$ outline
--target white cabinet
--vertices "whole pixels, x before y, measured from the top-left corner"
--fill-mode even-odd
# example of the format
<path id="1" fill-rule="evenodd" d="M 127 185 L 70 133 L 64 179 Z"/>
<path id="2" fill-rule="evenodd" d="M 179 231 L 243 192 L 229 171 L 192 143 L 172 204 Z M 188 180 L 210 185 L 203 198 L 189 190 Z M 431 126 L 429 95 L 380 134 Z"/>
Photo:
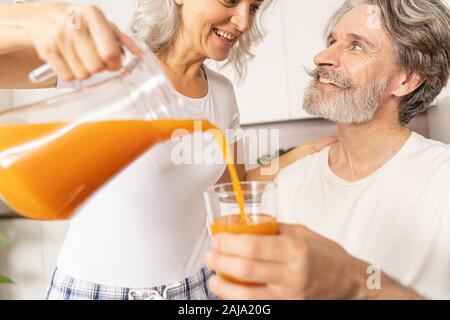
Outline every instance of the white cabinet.
<path id="1" fill-rule="evenodd" d="M 324 31 L 327 19 L 342 2 L 341 0 L 320 0 L 310 1 L 306 4 L 304 1 L 294 0 L 278 0 L 281 4 L 282 8 L 284 35 L 285 50 L 287 70 L 289 105 L 289 119 L 311 117 L 302 109 L 303 93 L 311 79 L 305 71 L 305 67 L 311 69 L 314 67 L 313 58 L 325 48 L 324 35 Z M 281 62 L 273 61 L 274 65 Z"/>
<path id="2" fill-rule="evenodd" d="M 253 51 L 257 57 L 249 63 L 249 74 L 242 84 L 236 84 L 236 93 L 241 115 L 241 122 L 244 124 L 304 118 L 311 117 L 301 107 L 304 91 L 310 80 L 304 69 L 313 66 L 313 57 L 324 49 L 323 32 L 327 18 L 343 0 L 319 0 L 307 2 L 296 0 L 276 0 L 265 14 L 265 24 L 268 34 L 263 43 Z M 228 70 L 224 73 L 233 81 L 233 74 Z"/>
<path id="3" fill-rule="evenodd" d="M 12 98 L 12 94 L 11 90 L 1 89 L 0 90 L 0 111 L 11 106 L 13 103 Z"/>
<path id="4" fill-rule="evenodd" d="M 288 105 L 287 66 L 285 58 L 285 44 L 283 38 L 283 32 L 282 1 L 275 1 L 267 13 L 265 24 L 267 32 L 267 36 L 262 44 L 253 50 L 256 57 L 249 64 L 248 73 L 246 79 L 235 85 L 237 100 L 241 115 L 241 123 L 246 124 L 251 123 L 272 121 L 285 119 L 289 118 Z M 224 73 L 231 81 L 235 80 L 234 73 L 228 69 L 218 71 Z"/>

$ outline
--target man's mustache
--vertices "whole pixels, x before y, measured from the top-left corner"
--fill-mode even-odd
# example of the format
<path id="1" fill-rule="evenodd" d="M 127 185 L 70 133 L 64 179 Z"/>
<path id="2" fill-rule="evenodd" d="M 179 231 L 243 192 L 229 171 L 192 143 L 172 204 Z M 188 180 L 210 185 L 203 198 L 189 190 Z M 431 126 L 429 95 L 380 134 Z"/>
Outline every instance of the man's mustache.
<path id="1" fill-rule="evenodd" d="M 327 69 L 318 67 L 312 70 L 305 69 L 308 75 L 312 77 L 314 80 L 319 81 L 319 79 L 323 77 L 333 81 L 333 84 L 343 89 L 350 89 L 353 87 L 352 80 L 332 70 Z"/>

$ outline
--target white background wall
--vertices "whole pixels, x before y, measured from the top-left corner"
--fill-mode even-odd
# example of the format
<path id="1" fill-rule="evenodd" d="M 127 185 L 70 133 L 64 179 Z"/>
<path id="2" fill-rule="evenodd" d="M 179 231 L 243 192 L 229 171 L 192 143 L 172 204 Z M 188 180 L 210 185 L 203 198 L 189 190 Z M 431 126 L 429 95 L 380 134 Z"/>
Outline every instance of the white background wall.
<path id="1" fill-rule="evenodd" d="M 236 86 L 236 91 L 241 114 L 241 120 L 243 124 L 249 124 L 279 120 L 310 118 L 308 114 L 301 109 L 300 104 L 303 99 L 303 90 L 310 80 L 303 68 L 313 66 L 313 57 L 324 48 L 323 35 L 323 27 L 327 17 L 331 14 L 342 1 L 338 0 L 318 0 L 305 2 L 296 0 L 275 1 L 267 13 L 265 21 L 265 25 L 268 33 L 264 43 L 254 50 L 256 57 L 249 65 L 249 74 L 244 82 Z M 233 74 L 227 70 L 226 74 L 233 80 Z"/>
<path id="2" fill-rule="evenodd" d="M 275 0 L 275 4 L 268 13 L 267 24 L 269 32 L 265 43 L 255 51 L 257 57 L 250 65 L 248 79 L 236 88 L 243 122 L 248 124 L 280 120 L 306 118 L 300 107 L 302 92 L 309 80 L 302 67 L 312 65 L 312 57 L 323 48 L 322 39 L 322 31 L 325 19 L 336 7 L 340 0 L 317 0 L 313 1 L 291 0 Z M 18 220 L 0 220 L 0 232 L 10 240 L 11 245 L 0 248 L 0 272 L 9 275 L 18 283 L 14 286 L 0 286 L 0 299 L 10 298 L 17 299 L 43 299 L 45 289 L 49 281 L 50 275 L 67 228 L 67 222 L 41 222 Z M 331 134 L 335 130 L 334 126 L 319 120 L 292 121 L 281 124 L 263 124 L 256 127 L 282 128 L 282 147 L 288 147 L 321 135 Z M 87 0 L 72 1 L 78 3 L 95 3 L 103 9 L 108 17 L 119 25 L 123 30 L 127 28 L 135 1 Z M 0 109 L 14 105 L 20 105 L 41 99 L 61 92 L 52 89 L 48 90 L 0 90 Z M 435 137 L 450 142 L 450 132 L 448 125 L 450 118 L 450 100 L 442 99 L 442 103 L 430 113 L 430 133 Z M 419 132 L 427 133 L 426 115 L 416 119 L 414 126 Z M 450 88 L 447 88 L 442 97 L 450 96 Z M 231 72 L 224 72 L 232 78 Z"/>

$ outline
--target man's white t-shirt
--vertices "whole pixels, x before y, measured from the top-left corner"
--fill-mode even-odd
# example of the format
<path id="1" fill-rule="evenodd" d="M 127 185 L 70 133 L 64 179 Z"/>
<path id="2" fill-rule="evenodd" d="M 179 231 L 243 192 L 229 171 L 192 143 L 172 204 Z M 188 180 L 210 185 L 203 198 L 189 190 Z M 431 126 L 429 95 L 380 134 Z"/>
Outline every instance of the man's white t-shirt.
<path id="1" fill-rule="evenodd" d="M 121 287 L 141 288 L 174 283 L 194 275 L 199 272 L 203 265 L 203 259 L 209 244 L 209 237 L 206 225 L 206 211 L 202 193 L 224 174 L 225 165 L 218 147 L 215 152 L 216 159 L 210 163 L 212 137 L 190 136 L 183 136 L 184 145 L 195 145 L 191 156 L 186 156 L 176 140 L 156 145 L 110 181 L 88 200 L 73 218 L 57 262 L 59 270 L 74 278 L 95 283 Z M 239 114 L 232 84 L 223 76 L 205 67 L 205 71 L 208 79 L 208 95 L 200 99 L 191 99 L 176 92 L 184 104 L 200 109 L 205 117 L 223 129 L 239 129 Z M 177 156 L 174 163 L 172 155 L 174 149 Z"/>
<path id="2" fill-rule="evenodd" d="M 281 220 L 288 223 L 302 224 L 316 232 L 340 244 L 352 255 L 380 268 L 387 274 L 409 287 L 413 288 L 426 297 L 436 299 L 450 299 L 450 146 L 422 137 L 414 132 L 401 150 L 384 166 L 366 178 L 353 182 L 346 181 L 335 175 L 329 167 L 328 162 L 330 148 L 297 162 L 282 170 L 277 178 L 279 185 L 279 197 Z"/>

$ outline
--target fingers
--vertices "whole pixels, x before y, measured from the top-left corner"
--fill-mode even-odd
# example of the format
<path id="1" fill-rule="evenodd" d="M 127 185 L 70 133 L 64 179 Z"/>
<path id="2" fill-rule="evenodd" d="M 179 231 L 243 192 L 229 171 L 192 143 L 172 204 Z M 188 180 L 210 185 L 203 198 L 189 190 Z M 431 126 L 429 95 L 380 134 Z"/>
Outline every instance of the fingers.
<path id="1" fill-rule="evenodd" d="M 111 27 L 113 28 L 120 43 L 126 47 L 131 53 L 137 55 L 141 53 L 141 50 L 130 37 L 125 34 L 118 29 L 117 26 L 111 23 Z"/>
<path id="2" fill-rule="evenodd" d="M 263 261 L 277 262 L 282 263 L 291 261 L 293 250 L 296 250 L 302 243 L 302 241 L 308 239 L 315 234 L 309 229 L 302 225 L 295 224 L 286 224 L 278 223 L 279 235 L 265 235 L 243 234 L 230 234 L 222 233 L 215 236 L 212 240 L 212 250 L 216 251 L 222 254 L 229 255 L 238 256 L 250 259 L 255 259 Z"/>
<path id="3" fill-rule="evenodd" d="M 290 257 L 289 251 L 290 245 L 290 241 L 288 238 L 278 235 L 258 235 L 244 234 L 240 235 L 220 234 L 213 238 L 212 245 L 212 249 L 222 254 L 238 256 L 250 259 L 256 259 L 264 261 L 277 262 L 284 262 L 289 261 Z"/>
<path id="4" fill-rule="evenodd" d="M 281 290 L 276 290 L 276 288 L 269 285 L 254 286 L 250 286 L 242 285 L 230 282 L 226 280 L 219 276 L 214 276 L 210 278 L 208 283 L 209 287 L 214 294 L 226 300 L 278 300 L 283 299 Z"/>
<path id="5" fill-rule="evenodd" d="M 311 145 L 315 147 L 316 152 L 320 151 L 326 147 L 335 143 L 338 142 L 338 137 L 335 135 L 331 136 L 329 136 L 310 143 Z"/>
<path id="6" fill-rule="evenodd" d="M 69 43 L 64 45 L 60 49 L 60 53 L 76 78 L 80 80 L 84 80 L 88 78 L 90 74 L 82 61 L 75 50 L 74 43 Z M 67 42 L 72 42 L 71 39 L 67 39 L 66 38 Z"/>
<path id="7" fill-rule="evenodd" d="M 300 160 L 304 158 L 320 151 L 326 147 L 335 143 L 339 140 L 337 136 L 329 136 L 313 142 L 303 144 L 299 146 L 287 154 L 283 155 L 284 167 L 296 161 Z"/>
<path id="8" fill-rule="evenodd" d="M 228 274 L 241 281 L 253 283 L 267 283 L 285 286 L 289 285 L 289 281 L 286 281 L 285 276 L 287 273 L 284 264 L 257 260 L 247 259 L 235 256 L 220 254 L 213 251 L 207 254 L 205 258 L 205 263 L 209 268 L 214 270 L 219 274 Z"/>
<path id="9" fill-rule="evenodd" d="M 76 37 L 76 44 L 75 48 L 76 52 L 86 69 L 89 74 L 94 74 L 102 71 L 105 69 L 105 65 L 97 52 L 96 48 L 94 44 L 88 35 L 83 34 Z"/>
<path id="10" fill-rule="evenodd" d="M 55 53 L 47 58 L 47 62 L 50 66 L 56 73 L 57 75 L 65 81 L 71 81 L 75 79 L 75 76 L 68 64 L 65 61 L 59 53 Z"/>
<path id="11" fill-rule="evenodd" d="M 333 144 L 337 142 L 339 137 L 335 136 L 327 136 L 329 137 L 322 138 L 318 140 L 304 144 L 298 147 L 296 150 L 297 155 L 299 158 L 308 156 L 309 155 L 319 152 L 324 149 L 324 148 Z"/>
<path id="12" fill-rule="evenodd" d="M 68 80 L 83 80 L 94 74 L 105 70 L 116 71 L 122 67 L 122 45 L 134 54 L 140 54 L 140 50 L 130 37 L 121 32 L 115 25 L 109 22 L 98 8 L 92 5 L 76 6 L 60 3 L 62 4 L 50 4 L 37 13 L 28 25 L 30 38 L 40 59 L 49 64 L 61 79 Z"/>
<path id="13" fill-rule="evenodd" d="M 76 77 L 73 71 L 61 50 L 68 46 L 68 42 L 64 40 L 64 33 L 63 36 L 57 26 L 52 30 L 50 24 L 45 19 L 42 23 L 40 20 L 41 24 L 36 22 L 35 25 L 30 25 L 30 32 L 33 38 L 35 49 L 40 59 L 50 65 L 59 77 L 67 81 L 74 80 Z M 43 32 L 46 37 L 41 37 Z"/>
<path id="14" fill-rule="evenodd" d="M 118 35 L 120 43 L 124 45 L 131 53 L 137 55 L 141 53 L 141 50 L 130 37 L 125 34 L 121 32 L 119 32 Z"/>
<path id="15" fill-rule="evenodd" d="M 288 224 L 278 223 L 278 228 L 279 234 L 284 235 L 292 235 L 296 237 L 303 236 L 304 239 L 310 232 L 311 234 L 311 230 L 306 227 L 302 225 L 296 224 Z"/>
<path id="16" fill-rule="evenodd" d="M 324 149 L 324 148 L 333 144 L 337 142 L 338 140 L 337 136 L 330 136 L 311 142 L 307 143 L 298 147 L 298 152 L 304 154 L 304 156 L 310 155 L 319 152 Z"/>
<path id="17" fill-rule="evenodd" d="M 116 71 L 122 66 L 121 59 L 121 51 L 118 37 L 114 29 L 113 29 L 105 18 L 100 10 L 93 6 L 87 6 L 85 10 L 89 31 L 95 45 L 97 51 L 101 59 L 109 71 Z"/>

